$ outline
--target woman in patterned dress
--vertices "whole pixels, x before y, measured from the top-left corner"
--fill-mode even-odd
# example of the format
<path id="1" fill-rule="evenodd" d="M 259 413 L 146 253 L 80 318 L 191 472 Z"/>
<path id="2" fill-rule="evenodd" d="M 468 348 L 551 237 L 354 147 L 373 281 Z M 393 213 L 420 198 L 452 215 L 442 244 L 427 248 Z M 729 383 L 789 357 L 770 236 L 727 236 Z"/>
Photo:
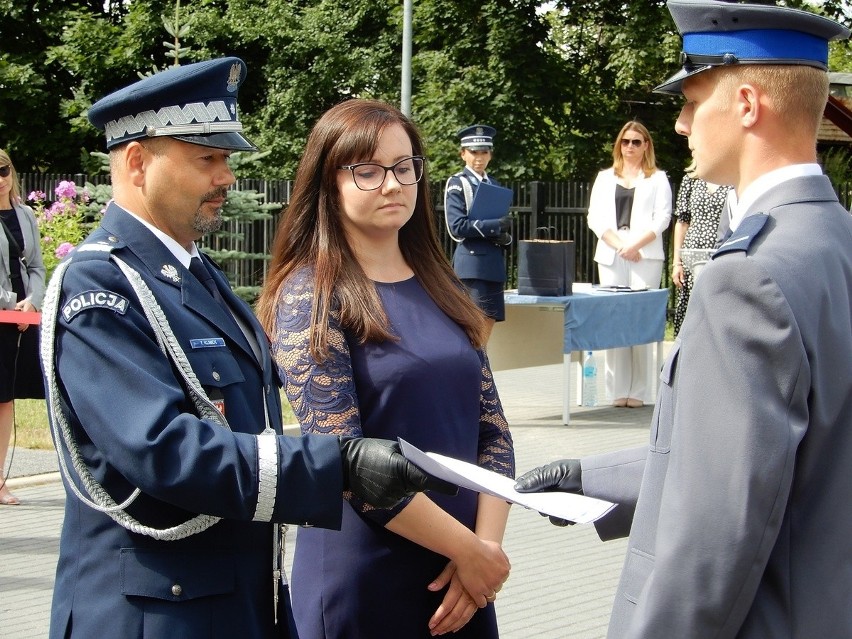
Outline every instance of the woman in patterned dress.
<path id="1" fill-rule="evenodd" d="M 485 317 L 468 296 L 438 244 L 420 135 L 409 119 L 387 103 L 355 99 L 336 105 L 320 118 L 309 137 L 296 177 L 293 194 L 276 233 L 270 268 L 257 311 L 272 340 L 272 350 L 288 397 L 304 433 L 402 438 L 421 449 L 461 459 L 512 478 L 515 474 L 512 441 L 484 349 L 486 332 Z M 493 601 L 509 573 L 509 563 L 501 545 L 509 508 L 504 500 L 461 489 L 456 497 L 422 493 L 391 509 L 381 509 L 347 494 L 341 531 L 302 527 L 298 532 L 292 575 L 293 607 L 300 639 L 423 638 L 454 631 L 456 637 L 495 639 L 498 635 Z"/>
<path id="2" fill-rule="evenodd" d="M 681 257 L 681 249 L 709 249 L 715 246 L 721 214 L 725 207 L 731 187 L 712 184 L 694 176 L 695 166 L 693 162 L 687 169 L 678 193 L 674 214 L 676 221 L 674 229 L 674 258 L 672 264 L 672 281 L 678 289 L 673 325 L 675 337 L 678 334 L 685 315 L 690 294 L 694 281 L 693 271 L 685 269 Z"/>

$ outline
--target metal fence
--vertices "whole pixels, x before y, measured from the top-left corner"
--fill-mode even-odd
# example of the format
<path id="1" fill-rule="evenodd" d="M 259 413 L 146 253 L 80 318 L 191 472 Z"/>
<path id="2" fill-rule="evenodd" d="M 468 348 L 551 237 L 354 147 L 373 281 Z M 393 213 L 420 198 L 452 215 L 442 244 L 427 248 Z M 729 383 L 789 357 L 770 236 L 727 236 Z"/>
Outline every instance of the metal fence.
<path id="1" fill-rule="evenodd" d="M 532 181 L 504 183 L 514 194 L 511 211 L 515 221 L 513 242 L 506 251 L 507 288 L 516 288 L 517 279 L 518 241 L 537 237 L 537 229 L 547 227 L 551 239 L 572 240 L 575 244 L 575 280 L 597 282 L 597 272 L 593 260 L 596 237 L 588 228 L 586 220 L 591 185 L 587 181 L 551 182 Z M 229 221 L 220 233 L 202 239 L 203 246 L 220 251 L 267 254 L 271 246 L 279 215 L 275 214 L 272 219 L 256 221 Z M 222 261 L 222 265 L 235 288 L 250 291 L 260 286 L 266 273 L 266 259 L 230 258 Z M 70 180 L 78 184 L 109 184 L 109 177 L 104 175 L 90 176 L 82 174 L 21 174 L 23 193 L 39 190 L 51 195 L 60 180 Z M 239 179 L 233 188 L 255 191 L 264 195 L 266 202 L 281 204 L 282 208 L 289 202 L 292 186 L 291 180 Z M 431 189 L 434 201 L 435 222 L 444 251 L 450 259 L 456 243 L 448 236 L 443 214 L 443 182 L 434 182 Z M 839 198 L 848 210 L 852 204 L 852 182 L 836 185 Z M 663 270 L 663 287 L 670 285 L 668 259 Z M 668 249 L 669 231 L 664 234 L 664 242 Z"/>

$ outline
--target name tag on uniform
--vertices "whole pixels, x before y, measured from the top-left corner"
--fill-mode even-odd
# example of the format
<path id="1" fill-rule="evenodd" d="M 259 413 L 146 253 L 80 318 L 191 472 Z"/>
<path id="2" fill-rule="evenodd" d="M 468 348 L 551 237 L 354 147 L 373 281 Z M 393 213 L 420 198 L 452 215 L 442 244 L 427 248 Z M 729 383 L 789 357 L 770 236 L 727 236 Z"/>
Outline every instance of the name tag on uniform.
<path id="1" fill-rule="evenodd" d="M 225 347 L 225 339 L 218 337 L 212 337 L 210 338 L 202 338 L 190 339 L 190 345 L 193 349 L 216 348 Z"/>

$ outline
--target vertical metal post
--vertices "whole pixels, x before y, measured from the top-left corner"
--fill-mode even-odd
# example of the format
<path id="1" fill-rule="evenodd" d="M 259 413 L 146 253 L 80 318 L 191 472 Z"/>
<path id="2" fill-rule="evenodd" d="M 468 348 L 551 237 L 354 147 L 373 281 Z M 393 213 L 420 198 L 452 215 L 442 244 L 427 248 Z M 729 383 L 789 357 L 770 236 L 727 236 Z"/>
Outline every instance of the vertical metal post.
<path id="1" fill-rule="evenodd" d="M 412 45 L 412 6 L 413 0 L 404 0 L 403 32 L 402 51 L 401 101 L 400 110 L 407 116 L 411 116 L 411 67 Z"/>

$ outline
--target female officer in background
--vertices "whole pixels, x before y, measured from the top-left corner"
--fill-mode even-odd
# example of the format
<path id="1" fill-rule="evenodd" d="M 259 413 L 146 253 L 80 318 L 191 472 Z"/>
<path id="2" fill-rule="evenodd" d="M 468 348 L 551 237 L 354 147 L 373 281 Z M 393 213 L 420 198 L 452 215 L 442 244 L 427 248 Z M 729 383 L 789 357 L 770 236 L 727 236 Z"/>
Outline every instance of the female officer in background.
<path id="1" fill-rule="evenodd" d="M 493 138 L 497 131 L 492 127 L 478 124 L 463 128 L 458 133 L 461 145 L 460 155 L 465 164 L 464 169 L 449 178 L 445 189 L 444 210 L 449 235 L 458 243 L 453 258 L 453 266 L 456 273 L 465 285 L 476 303 L 488 318 L 488 336 L 492 330 L 495 321 L 503 321 L 505 317 L 503 290 L 506 279 L 504 252 L 504 247 L 511 244 L 511 219 L 508 215 L 494 219 L 471 219 L 468 214 L 471 204 L 478 188 L 481 183 L 500 184 L 485 172 L 492 157 Z"/>

